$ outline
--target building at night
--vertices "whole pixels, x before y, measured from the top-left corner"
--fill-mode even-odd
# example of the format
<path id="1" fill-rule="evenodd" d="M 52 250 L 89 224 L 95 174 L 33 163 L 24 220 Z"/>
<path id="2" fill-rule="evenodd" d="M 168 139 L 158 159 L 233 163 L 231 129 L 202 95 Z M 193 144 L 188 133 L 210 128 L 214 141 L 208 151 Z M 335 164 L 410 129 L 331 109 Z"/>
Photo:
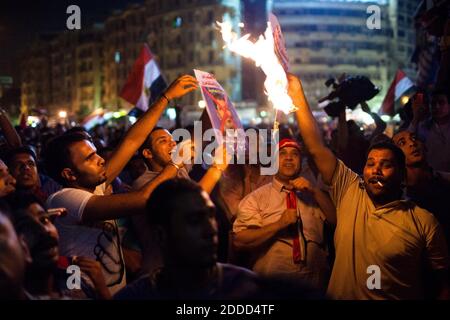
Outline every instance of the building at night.
<path id="1" fill-rule="evenodd" d="M 286 42 L 293 73 L 299 75 L 304 81 L 304 85 L 307 95 L 314 106 L 319 98 L 326 96 L 330 90 L 324 84 L 329 77 L 336 77 L 343 73 L 351 75 L 364 75 L 370 78 L 372 82 L 380 88 L 381 92 L 368 103 L 375 108 L 379 107 L 398 68 L 402 69 L 414 80 L 414 65 L 410 62 L 414 45 L 413 13 L 418 4 L 417 0 L 359 0 L 309 0 L 305 1 L 285 0 L 272 0 L 272 10 L 279 19 Z M 368 29 L 367 20 L 373 12 L 367 14 L 367 8 L 371 5 L 375 5 L 380 9 L 381 19 L 381 29 Z"/>
<path id="2" fill-rule="evenodd" d="M 194 69 L 198 69 L 212 73 L 234 101 L 240 101 L 242 97 L 241 86 L 241 62 L 240 58 L 223 49 L 223 42 L 216 26 L 216 21 L 230 21 L 237 30 L 237 25 L 241 21 L 239 0 L 226 0 L 222 1 L 212 0 L 190 0 L 180 1 L 174 0 L 166 1 L 146 0 L 147 9 L 148 40 L 150 48 L 156 56 L 164 77 L 169 81 L 184 73 L 190 72 Z M 182 103 L 196 107 L 198 102 L 201 98 L 200 91 L 193 95 L 188 95 L 182 99 Z"/>
<path id="3" fill-rule="evenodd" d="M 113 110 L 131 107 L 118 96 L 144 43 L 148 44 L 168 83 L 181 74 L 197 69 L 213 73 L 239 109 L 255 109 L 268 103 L 263 91 L 263 74 L 250 62 L 223 48 L 224 43 L 216 26 L 215 21 L 230 21 L 235 31 L 251 34 L 254 39 L 265 30 L 268 11 L 272 10 L 277 15 L 285 37 L 292 72 L 300 76 L 312 105 L 329 92 L 324 83 L 328 78 L 338 76 L 344 72 L 351 75 L 366 75 L 383 90 L 370 103 L 374 108 L 379 106 L 397 68 L 402 68 L 414 80 L 414 66 L 409 63 L 414 45 L 413 11 L 417 4 L 415 0 L 369 0 L 308 0 L 304 1 L 286 0 L 257 1 L 253 0 L 147 0 L 139 4 L 130 4 L 125 9 L 112 12 L 102 23 L 77 31 L 66 31 L 56 35 L 41 37 L 32 45 L 22 64 L 22 88 L 21 105 L 30 108 L 48 108 L 51 115 L 61 110 L 80 115 L 101 107 Z M 367 20 L 370 15 L 367 10 L 368 5 L 376 5 L 381 11 L 381 29 L 371 29 L 367 27 Z M 198 103 L 201 99 L 200 91 L 182 98 L 180 102 L 186 111 L 201 112 Z M 247 113 L 246 117 L 256 117 L 257 113 Z M 237 25 L 244 21 L 243 30 Z"/>
<path id="4" fill-rule="evenodd" d="M 104 63 L 103 70 L 103 85 L 102 106 L 110 109 L 120 108 L 126 102 L 119 98 L 119 94 L 136 59 L 143 45 L 147 40 L 148 30 L 146 22 L 147 11 L 144 4 L 131 4 L 126 9 L 114 11 L 106 20 L 104 24 L 103 49 L 103 59 Z"/>
<path id="5" fill-rule="evenodd" d="M 419 0 L 390 0 L 388 10 L 390 26 L 392 30 L 392 51 L 393 67 L 397 67 L 403 70 L 411 79 L 415 79 L 416 73 L 415 66 L 410 62 L 415 48 L 416 35 L 414 27 L 414 14 L 420 2 Z M 391 72 L 395 72 L 395 70 L 391 70 Z"/>
<path id="6" fill-rule="evenodd" d="M 52 89 L 51 62 L 50 55 L 52 42 L 56 35 L 42 35 L 31 44 L 29 49 L 21 64 L 21 106 L 29 109 L 34 108 L 39 108 L 48 107 L 52 101 Z"/>

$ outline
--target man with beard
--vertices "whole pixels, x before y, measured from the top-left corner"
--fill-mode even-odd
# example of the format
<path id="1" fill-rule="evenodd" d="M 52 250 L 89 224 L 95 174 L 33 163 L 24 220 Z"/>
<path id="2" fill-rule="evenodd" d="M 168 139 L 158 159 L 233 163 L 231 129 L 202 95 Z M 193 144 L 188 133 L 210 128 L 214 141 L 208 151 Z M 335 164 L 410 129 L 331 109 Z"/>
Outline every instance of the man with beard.
<path id="1" fill-rule="evenodd" d="M 434 281 L 436 298 L 448 298 L 448 254 L 444 234 L 440 225 L 432 214 L 411 202 L 402 200 L 402 183 L 405 179 L 405 158 L 403 152 L 391 143 L 380 143 L 369 148 L 362 179 L 342 163 L 323 143 L 320 131 L 310 109 L 303 90 L 301 81 L 293 75 L 289 74 L 288 79 L 289 84 L 288 91 L 297 109 L 296 115 L 301 135 L 317 166 L 323 180 L 330 188 L 329 193 L 336 207 L 337 226 L 335 236 L 336 257 L 327 293 L 334 299 L 420 299 L 424 297 L 424 278 L 429 274 Z"/>
<path id="2" fill-rule="evenodd" d="M 87 135 L 80 133 L 63 134 L 48 143 L 44 155 L 47 170 L 52 178 L 65 187 L 61 190 L 50 196 L 47 201 L 48 208 L 66 208 L 68 214 L 55 222 L 60 236 L 60 246 L 61 254 L 67 256 L 83 256 L 99 261 L 108 287 L 112 295 L 125 285 L 126 279 L 125 269 L 117 224 L 115 219 L 140 213 L 144 211 L 146 201 L 156 186 L 163 181 L 176 175 L 178 164 L 172 162 L 167 165 L 158 177 L 146 184 L 138 191 L 122 194 L 105 195 L 106 188 L 120 173 L 154 127 L 167 106 L 169 101 L 183 96 L 197 88 L 197 81 L 191 76 L 185 75 L 176 79 L 156 101 L 127 132 L 107 162 L 98 155 L 95 147 Z"/>
<path id="3" fill-rule="evenodd" d="M 43 203 L 35 196 L 25 193 L 17 193 L 14 198 L 9 198 L 11 207 L 14 211 L 13 221 L 18 234 L 24 237 L 32 259 L 26 270 L 25 285 L 26 290 L 36 299 L 92 298 L 105 299 L 112 298 L 107 287 L 106 287 L 100 264 L 96 261 L 83 257 L 74 257 L 70 259 L 60 256 L 58 247 L 59 235 L 52 221 L 65 213 L 62 209 L 49 213 L 44 210 Z M 78 265 L 83 273 L 81 281 L 81 290 L 70 290 L 67 286 L 67 276 L 66 269 L 68 265 L 64 263 L 69 261 L 73 264 Z M 88 279 L 83 276 L 87 275 Z"/>
<path id="4" fill-rule="evenodd" d="M 424 143 L 417 137 L 415 133 L 405 130 L 394 135 L 393 141 L 404 153 L 406 160 L 406 195 L 418 205 L 434 214 L 444 228 L 448 245 L 450 244 L 450 203 L 449 199 L 450 191 L 450 173 L 437 171 L 432 168 L 427 161 Z"/>
<path id="5" fill-rule="evenodd" d="M 215 207 L 206 192 L 194 182 L 186 179 L 171 179 L 159 185 L 148 200 L 146 215 L 150 222 L 157 230 L 156 235 L 163 254 L 163 267 L 150 273 L 122 289 L 114 298 L 123 300 L 134 299 L 242 299 L 254 296 L 257 290 L 256 277 L 253 273 L 245 269 L 226 264 L 217 263 L 217 248 L 218 244 L 217 223 L 215 216 Z"/>

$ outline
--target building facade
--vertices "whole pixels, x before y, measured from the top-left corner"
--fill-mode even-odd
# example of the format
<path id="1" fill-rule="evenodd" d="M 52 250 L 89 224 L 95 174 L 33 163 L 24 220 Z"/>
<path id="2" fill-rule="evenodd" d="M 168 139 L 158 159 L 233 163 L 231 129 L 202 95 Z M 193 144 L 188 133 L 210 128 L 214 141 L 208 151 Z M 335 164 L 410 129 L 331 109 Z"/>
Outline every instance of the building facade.
<path id="1" fill-rule="evenodd" d="M 414 80 L 416 76 L 416 66 L 410 61 L 415 48 L 416 35 L 414 27 L 414 14 L 421 0 L 389 0 L 389 20 L 392 31 L 391 45 L 392 51 L 392 69 L 401 68 L 408 76 L 408 77 Z M 391 70 L 391 72 L 395 72 L 395 70 Z"/>
<path id="2" fill-rule="evenodd" d="M 216 21 L 229 20 L 237 30 L 240 19 L 240 0 L 187 0 L 183 1 L 173 0 L 160 1 L 156 0 L 146 0 L 147 9 L 148 43 L 156 57 L 163 74 L 168 82 L 185 73 L 191 73 L 194 68 L 214 74 L 219 82 L 229 94 L 231 99 L 235 101 L 241 100 L 241 62 L 240 58 L 223 49 L 223 42 L 216 26 Z M 200 92 L 182 98 L 181 103 L 198 108 L 197 103 L 201 98 Z"/>
<path id="3" fill-rule="evenodd" d="M 51 50 L 51 42 L 55 36 L 47 36 L 40 36 L 35 42 L 31 44 L 29 51 L 22 61 L 21 66 L 21 106 L 29 110 L 33 108 L 45 108 L 52 102 L 52 93 L 51 60 L 49 54 Z"/>
<path id="4" fill-rule="evenodd" d="M 348 75 L 363 75 L 369 77 L 374 84 L 384 90 L 369 102 L 372 105 L 380 104 L 389 85 L 390 77 L 389 47 L 391 30 L 389 26 L 387 5 L 382 2 L 377 3 L 381 14 L 381 29 L 368 29 L 367 20 L 369 16 L 367 12 L 368 3 L 359 1 L 294 1 L 274 0 L 273 5 L 273 11 L 278 18 L 285 38 L 292 71 L 302 79 L 306 93 L 312 105 L 316 106 L 319 99 L 327 95 L 330 89 L 325 86 L 325 81 L 332 77 L 338 77 L 344 73 Z"/>
<path id="5" fill-rule="evenodd" d="M 149 46 L 168 84 L 181 74 L 191 73 L 194 68 L 213 73 L 237 106 L 263 107 L 267 102 L 262 86 L 263 77 L 254 66 L 225 48 L 215 21 L 230 21 L 235 31 L 249 32 L 255 37 L 264 31 L 267 11 L 272 10 L 278 17 L 286 42 L 292 72 L 300 76 L 312 105 L 329 92 L 324 83 L 331 77 L 337 77 L 343 73 L 354 75 L 365 75 L 383 90 L 368 103 L 373 107 L 379 106 L 398 67 L 402 68 L 414 79 L 413 65 L 409 63 L 414 45 L 412 12 L 417 4 L 417 0 L 380 0 L 376 1 L 312 0 L 299 1 L 291 0 L 147 0 L 143 3 L 130 5 L 123 10 L 113 12 L 103 23 L 80 31 L 68 31 L 39 40 L 30 50 L 22 65 L 22 106 L 47 108 L 53 115 L 62 110 L 81 115 L 100 107 L 113 110 L 132 107 L 118 96 L 144 43 Z M 367 11 L 368 5 L 375 5 L 380 9 L 381 29 L 370 29 L 366 23 L 370 15 Z M 200 91 L 182 98 L 179 103 L 185 106 L 183 110 L 201 111 L 198 106 L 201 96 Z M 244 29 L 239 28 L 239 22 L 244 22 Z"/>
<path id="6" fill-rule="evenodd" d="M 104 76 L 102 105 L 106 108 L 113 109 L 119 108 L 128 103 L 119 98 L 119 94 L 136 59 L 143 45 L 147 40 L 147 36 L 148 32 L 146 22 L 146 7 L 142 4 L 134 4 L 121 11 L 115 11 L 106 19 L 105 23 L 103 43 L 103 55 L 104 63 L 103 72 Z"/>

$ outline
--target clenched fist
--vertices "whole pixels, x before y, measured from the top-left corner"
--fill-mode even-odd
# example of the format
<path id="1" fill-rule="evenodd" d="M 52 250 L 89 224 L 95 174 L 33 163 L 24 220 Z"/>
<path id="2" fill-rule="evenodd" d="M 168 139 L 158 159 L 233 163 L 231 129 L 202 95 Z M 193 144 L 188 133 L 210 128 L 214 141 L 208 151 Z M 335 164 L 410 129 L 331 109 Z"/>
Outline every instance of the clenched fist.
<path id="1" fill-rule="evenodd" d="M 297 210 L 295 209 L 286 209 L 278 221 L 278 223 L 280 227 L 280 229 L 283 229 L 292 224 L 296 223 L 298 219 L 297 212 Z"/>

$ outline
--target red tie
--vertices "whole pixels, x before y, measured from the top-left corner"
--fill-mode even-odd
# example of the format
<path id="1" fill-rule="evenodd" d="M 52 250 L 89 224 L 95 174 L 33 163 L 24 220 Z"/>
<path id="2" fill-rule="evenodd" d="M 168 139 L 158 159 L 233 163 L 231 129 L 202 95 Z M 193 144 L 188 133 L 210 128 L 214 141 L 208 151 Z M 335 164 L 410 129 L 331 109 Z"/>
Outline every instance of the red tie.
<path id="1" fill-rule="evenodd" d="M 300 216 L 293 229 L 293 262 L 297 264 L 306 259 L 305 250 L 305 243 L 303 237 Z M 295 192 L 291 190 L 287 195 L 286 199 L 287 201 L 287 209 L 297 209 L 297 198 Z"/>

